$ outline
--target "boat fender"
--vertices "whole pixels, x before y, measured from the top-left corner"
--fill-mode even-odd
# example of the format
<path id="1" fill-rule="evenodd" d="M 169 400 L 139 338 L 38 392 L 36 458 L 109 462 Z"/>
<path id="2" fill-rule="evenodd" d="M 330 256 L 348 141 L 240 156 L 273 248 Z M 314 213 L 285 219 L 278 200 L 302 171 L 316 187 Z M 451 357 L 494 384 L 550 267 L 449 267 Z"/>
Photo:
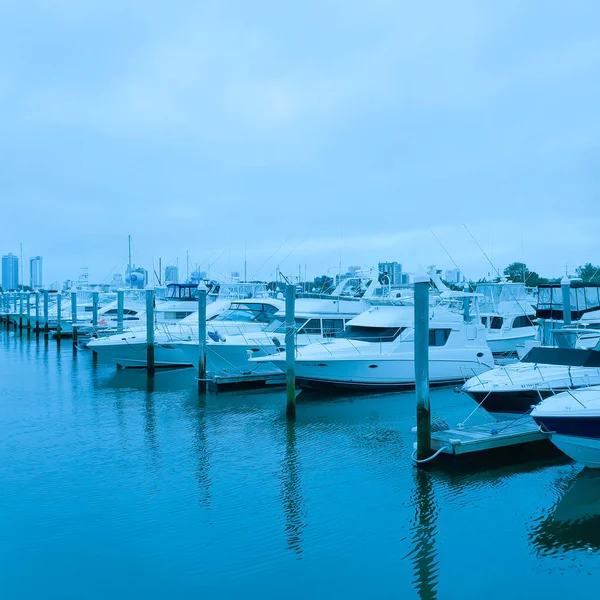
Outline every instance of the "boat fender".
<path id="1" fill-rule="evenodd" d="M 222 342 L 226 341 L 225 338 L 220 335 L 219 332 L 214 331 L 210 331 L 209 330 L 208 335 L 211 340 L 215 342 Z"/>

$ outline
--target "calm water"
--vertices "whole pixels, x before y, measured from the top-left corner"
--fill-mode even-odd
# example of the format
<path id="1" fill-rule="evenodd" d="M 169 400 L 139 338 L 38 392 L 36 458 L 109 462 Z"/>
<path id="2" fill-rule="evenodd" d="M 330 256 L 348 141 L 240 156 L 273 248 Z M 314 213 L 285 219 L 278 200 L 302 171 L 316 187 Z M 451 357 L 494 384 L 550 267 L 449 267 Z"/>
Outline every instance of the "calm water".
<path id="1" fill-rule="evenodd" d="M 0 497 L 0 586 L 3 598 L 131 597 L 284 598 L 455 598 L 596 597 L 600 574 L 600 475 L 557 457 L 517 465 L 419 472 L 411 466 L 415 399 L 412 393 L 328 398 L 301 395 L 295 426 L 282 419 L 285 400 L 281 391 L 229 393 L 198 399 L 192 371 L 158 372 L 150 389 L 144 372 L 119 371 L 104 365 L 93 367 L 89 351 L 74 353 L 68 340 L 61 346 L 1 331 L 0 336 L 0 448 L 2 493 Z M 438 390 L 431 395 L 434 410 L 452 424 L 464 419 L 474 404 L 450 390 Z"/>

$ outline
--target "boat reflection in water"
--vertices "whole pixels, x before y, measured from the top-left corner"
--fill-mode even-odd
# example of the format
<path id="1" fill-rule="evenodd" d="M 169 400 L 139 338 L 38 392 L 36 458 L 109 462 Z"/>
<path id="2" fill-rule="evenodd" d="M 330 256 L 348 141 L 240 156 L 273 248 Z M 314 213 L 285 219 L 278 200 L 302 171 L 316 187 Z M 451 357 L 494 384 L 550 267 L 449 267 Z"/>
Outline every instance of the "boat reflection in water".
<path id="1" fill-rule="evenodd" d="M 600 550 L 600 471 L 584 468 L 574 479 L 572 484 L 558 502 L 550 516 L 540 523 L 532 533 L 532 541 L 538 552 L 545 554 L 554 554 L 565 551 L 579 549 L 591 551 Z"/>

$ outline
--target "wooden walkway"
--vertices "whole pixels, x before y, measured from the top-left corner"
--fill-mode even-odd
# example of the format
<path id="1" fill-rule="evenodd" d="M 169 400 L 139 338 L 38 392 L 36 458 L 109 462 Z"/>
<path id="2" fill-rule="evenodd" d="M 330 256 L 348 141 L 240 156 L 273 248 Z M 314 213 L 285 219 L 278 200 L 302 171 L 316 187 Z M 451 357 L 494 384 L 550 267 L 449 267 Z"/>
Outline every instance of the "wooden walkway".
<path id="1" fill-rule="evenodd" d="M 445 447 L 442 453 L 457 455 L 495 449 L 527 443 L 550 439 L 550 434 L 540 431 L 535 421 L 528 416 L 511 421 L 502 421 L 489 423 L 462 428 L 454 428 L 442 431 L 432 432 L 432 450 L 436 451 Z"/>
<path id="2" fill-rule="evenodd" d="M 286 378 L 284 373 L 278 373 L 276 374 L 252 374 L 209 377 L 207 381 L 207 387 L 214 391 L 249 388 L 257 388 L 277 386 L 284 386 L 286 382 Z"/>

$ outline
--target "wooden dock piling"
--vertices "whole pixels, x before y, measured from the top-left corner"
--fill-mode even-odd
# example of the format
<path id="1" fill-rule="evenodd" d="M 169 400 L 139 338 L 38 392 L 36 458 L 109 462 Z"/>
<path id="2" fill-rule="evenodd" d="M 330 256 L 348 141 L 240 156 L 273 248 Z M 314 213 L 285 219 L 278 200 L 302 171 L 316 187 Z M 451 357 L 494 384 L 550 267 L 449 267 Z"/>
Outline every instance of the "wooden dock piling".
<path id="1" fill-rule="evenodd" d="M 147 344 L 147 373 L 149 377 L 153 377 L 155 374 L 155 369 L 154 324 L 154 289 L 146 289 L 146 322 Z"/>
<path id="2" fill-rule="evenodd" d="M 26 318 L 28 331 L 32 330 L 31 329 L 31 292 L 28 291 L 26 294 Z"/>
<path id="3" fill-rule="evenodd" d="M 198 353 L 198 392 L 201 394 L 206 392 L 207 386 L 206 353 L 206 340 L 207 334 L 206 319 L 207 297 L 207 288 L 203 281 L 200 281 L 198 288 L 198 342 L 199 346 Z"/>
<path id="4" fill-rule="evenodd" d="M 56 339 L 59 343 L 61 339 L 62 321 L 62 293 L 57 291 L 56 300 L 57 319 L 56 334 Z"/>
<path id="5" fill-rule="evenodd" d="M 124 290 L 120 288 L 117 292 L 117 334 L 122 334 L 123 332 L 124 306 Z"/>
<path id="6" fill-rule="evenodd" d="M 74 347 L 77 343 L 78 334 L 77 321 L 77 291 L 73 288 L 70 295 L 71 301 L 71 314 L 72 332 L 72 336 Z"/>
<path id="7" fill-rule="evenodd" d="M 21 291 L 19 294 L 19 330 L 22 331 L 23 327 L 24 305 L 24 293 Z"/>
<path id="8" fill-rule="evenodd" d="M 290 419 L 295 419 L 296 413 L 295 365 L 295 286 L 289 283 L 286 287 L 285 312 L 285 337 L 286 359 L 286 416 Z"/>
<path id="9" fill-rule="evenodd" d="M 94 330 L 98 325 L 98 319 L 99 297 L 99 292 L 95 291 L 92 294 L 92 323 Z"/>
<path id="10" fill-rule="evenodd" d="M 49 315 L 48 317 L 49 309 L 49 292 L 46 288 L 43 292 L 43 313 L 44 333 L 48 334 L 49 328 Z"/>
<path id="11" fill-rule="evenodd" d="M 415 324 L 414 341 L 415 382 L 416 392 L 417 414 L 417 446 L 416 457 L 418 461 L 428 459 L 431 455 L 431 425 L 429 387 L 429 294 L 430 278 L 426 276 L 415 277 L 414 288 L 414 320 Z"/>
<path id="12" fill-rule="evenodd" d="M 36 336 L 39 336 L 40 330 L 40 296 L 39 291 L 35 291 L 35 330 Z"/>

